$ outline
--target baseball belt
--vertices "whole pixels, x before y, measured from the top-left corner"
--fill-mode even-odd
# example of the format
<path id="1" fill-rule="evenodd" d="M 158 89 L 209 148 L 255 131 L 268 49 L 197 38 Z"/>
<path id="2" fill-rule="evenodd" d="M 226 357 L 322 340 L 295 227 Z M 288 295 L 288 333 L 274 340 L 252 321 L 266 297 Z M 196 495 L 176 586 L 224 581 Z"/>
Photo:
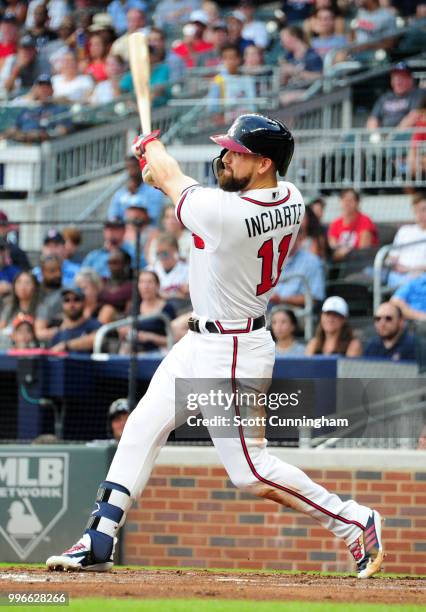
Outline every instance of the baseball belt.
<path id="1" fill-rule="evenodd" d="M 224 329 L 220 321 L 206 321 L 205 328 L 209 333 L 235 334 L 258 330 L 266 325 L 266 317 L 263 315 L 253 319 L 247 319 L 247 327 L 243 329 Z M 188 321 L 188 329 L 194 332 L 201 333 L 200 322 L 198 318 L 190 317 Z"/>

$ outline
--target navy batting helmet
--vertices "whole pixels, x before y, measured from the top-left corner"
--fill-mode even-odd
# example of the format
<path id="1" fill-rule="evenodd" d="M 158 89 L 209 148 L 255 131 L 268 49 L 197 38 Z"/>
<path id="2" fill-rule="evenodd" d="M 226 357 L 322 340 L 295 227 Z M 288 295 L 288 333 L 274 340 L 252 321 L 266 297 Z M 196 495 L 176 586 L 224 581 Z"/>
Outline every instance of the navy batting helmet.
<path id="1" fill-rule="evenodd" d="M 227 150 L 243 153 L 254 153 L 270 158 L 275 164 L 278 173 L 283 177 L 286 173 L 294 152 L 294 140 L 291 133 L 284 123 L 276 119 L 272 119 L 258 114 L 244 114 L 237 118 L 233 123 L 226 134 L 215 135 L 210 137 L 214 142 Z"/>

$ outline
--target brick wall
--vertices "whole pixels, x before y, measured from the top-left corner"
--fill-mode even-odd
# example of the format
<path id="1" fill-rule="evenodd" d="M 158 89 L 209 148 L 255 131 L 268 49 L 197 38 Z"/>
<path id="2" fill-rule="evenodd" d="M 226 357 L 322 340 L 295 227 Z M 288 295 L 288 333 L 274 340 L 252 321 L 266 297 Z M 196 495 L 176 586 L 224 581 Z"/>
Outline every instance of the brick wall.
<path id="1" fill-rule="evenodd" d="M 294 511 L 235 489 L 228 479 L 223 468 L 212 465 L 198 467 L 194 466 L 159 465 L 155 470 L 139 502 L 134 505 L 129 514 L 125 533 L 124 562 L 130 564 L 232 568 L 253 568 L 298 570 L 347 571 L 353 567 L 350 556 L 343 542 L 339 541 L 311 519 Z M 418 470 L 321 469 L 305 470 L 316 481 L 345 498 L 354 497 L 360 502 L 378 509 L 386 518 L 384 537 L 386 545 L 385 571 L 412 574 L 426 574 L 426 470 L 423 453 L 418 453 Z"/>

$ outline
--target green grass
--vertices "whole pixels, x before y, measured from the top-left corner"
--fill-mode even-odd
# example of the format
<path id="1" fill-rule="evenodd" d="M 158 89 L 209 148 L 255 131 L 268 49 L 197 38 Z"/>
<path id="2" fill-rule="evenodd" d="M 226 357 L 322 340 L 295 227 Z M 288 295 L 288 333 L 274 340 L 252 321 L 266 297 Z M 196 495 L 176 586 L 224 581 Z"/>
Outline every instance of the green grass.
<path id="1" fill-rule="evenodd" d="M 206 600 L 198 599 L 186 600 L 166 599 L 133 601 L 135 600 L 111 599 L 107 600 L 99 599 L 74 599 L 70 604 L 69 610 L 73 612 L 115 612 L 119 611 L 166 612 L 361 612 L 424 612 L 424 607 L 413 605 L 355 604 L 346 603 L 312 602 L 249 601 L 237 600 Z"/>

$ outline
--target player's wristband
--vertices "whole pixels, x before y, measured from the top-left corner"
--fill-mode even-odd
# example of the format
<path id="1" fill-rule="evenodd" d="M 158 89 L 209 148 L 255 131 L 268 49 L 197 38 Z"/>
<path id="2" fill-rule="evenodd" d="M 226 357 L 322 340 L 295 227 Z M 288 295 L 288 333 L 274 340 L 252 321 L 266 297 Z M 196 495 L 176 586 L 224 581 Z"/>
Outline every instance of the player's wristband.
<path id="1" fill-rule="evenodd" d="M 147 159 L 146 161 L 145 157 L 142 157 L 138 158 L 138 161 L 140 169 L 143 176 L 143 172 L 147 164 Z"/>

